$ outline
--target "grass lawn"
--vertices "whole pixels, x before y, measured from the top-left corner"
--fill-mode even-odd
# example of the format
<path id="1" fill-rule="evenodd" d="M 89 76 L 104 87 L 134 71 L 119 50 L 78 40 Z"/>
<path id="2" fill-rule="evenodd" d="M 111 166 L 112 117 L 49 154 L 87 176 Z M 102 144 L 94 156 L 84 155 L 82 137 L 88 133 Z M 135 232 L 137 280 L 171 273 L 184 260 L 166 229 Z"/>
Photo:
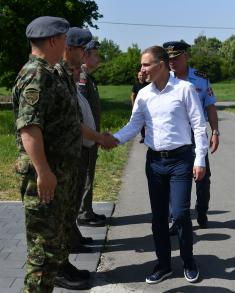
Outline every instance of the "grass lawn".
<path id="1" fill-rule="evenodd" d="M 13 119 L 13 115 L 11 110 L 0 110 L 0 200 L 20 200 L 18 189 L 17 179 L 14 170 L 14 166 L 17 153 L 15 142 Z M 120 187 L 121 177 L 122 171 L 128 156 L 128 151 L 130 144 L 129 143 L 110 151 L 99 150 L 99 157 L 97 163 L 97 168 L 94 186 L 94 200 L 115 200 Z M 130 94 L 131 86 L 104 86 L 100 87 L 99 86 L 102 106 L 102 130 L 108 129 L 109 131 L 114 132 L 120 128 L 129 120 L 131 109 L 129 98 Z"/>
<path id="2" fill-rule="evenodd" d="M 7 88 L 1 87 L 0 88 L 0 96 L 7 96 L 11 94 L 11 91 L 6 89 Z"/>
<path id="3" fill-rule="evenodd" d="M 235 107 L 230 107 L 226 108 L 226 111 L 230 112 L 235 113 Z"/>
<path id="4" fill-rule="evenodd" d="M 212 88 L 213 88 L 215 95 L 217 99 L 217 101 L 235 101 L 235 81 L 231 81 L 226 82 L 216 83 L 212 84 Z"/>

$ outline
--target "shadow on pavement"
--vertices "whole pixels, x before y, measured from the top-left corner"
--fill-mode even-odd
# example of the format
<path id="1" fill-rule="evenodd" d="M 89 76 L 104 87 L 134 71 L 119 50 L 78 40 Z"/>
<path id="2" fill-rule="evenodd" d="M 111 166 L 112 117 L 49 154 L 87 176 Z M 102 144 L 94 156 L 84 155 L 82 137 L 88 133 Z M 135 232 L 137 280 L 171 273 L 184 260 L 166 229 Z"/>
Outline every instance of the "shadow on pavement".
<path id="1" fill-rule="evenodd" d="M 223 105 L 216 105 L 217 110 L 225 110 L 229 108 L 231 109 L 235 109 L 235 106 L 233 105 L 227 105 L 229 106 Z"/>
<path id="2" fill-rule="evenodd" d="M 155 252 L 153 238 L 152 234 L 146 236 L 142 237 L 122 238 L 123 239 L 108 240 L 105 247 L 105 251 L 113 252 L 116 251 L 128 251 L 132 250 L 138 253 L 151 252 Z M 210 233 L 202 235 L 198 235 L 194 234 L 193 240 L 194 244 L 200 241 L 223 241 L 231 238 L 230 235 L 221 233 Z M 171 247 L 172 251 L 178 250 L 179 248 L 178 237 L 176 236 L 172 236 L 171 239 Z"/>
<path id="3" fill-rule="evenodd" d="M 228 289 L 220 287 L 213 287 L 201 286 L 187 285 L 189 286 L 184 286 L 180 287 L 165 291 L 165 293 L 197 293 L 201 292 L 206 293 L 228 293 L 235 292 Z"/>
<path id="4" fill-rule="evenodd" d="M 131 215 L 119 217 L 112 216 L 114 217 L 110 218 L 109 223 L 112 226 L 121 226 L 135 224 L 147 223 L 151 223 L 152 215 L 151 213 L 147 213 L 145 214 Z M 208 211 L 208 215 L 211 215 L 222 214 L 230 212 L 231 211 L 214 210 L 210 210 L 212 211 Z M 191 218 L 194 219 L 196 218 L 196 213 L 194 209 L 191 209 Z"/>
<path id="5" fill-rule="evenodd" d="M 235 271 L 234 269 L 235 257 L 227 259 L 220 259 L 216 256 L 212 255 L 196 255 L 195 257 L 200 268 L 200 274 L 201 276 L 198 282 L 199 283 L 203 280 L 212 279 L 235 280 Z M 130 265 L 119 267 L 103 272 L 98 272 L 97 277 L 101 279 L 106 280 L 110 283 L 129 283 L 144 282 L 147 275 L 152 272 L 155 264 L 155 260 L 141 264 Z M 170 278 L 178 278 L 183 277 L 183 271 L 181 259 L 178 255 L 177 257 L 172 257 L 172 267 L 173 273 Z M 196 291 L 166 291 L 169 292 L 201 292 L 198 287 L 194 287 Z M 185 290 L 191 288 L 191 286 L 184 286 Z M 220 292 L 231 292 L 233 291 L 222 291 L 223 289 L 222 287 Z M 213 292 L 211 291 L 202 291 L 205 292 Z M 203 289 L 207 287 L 202 287 Z"/>

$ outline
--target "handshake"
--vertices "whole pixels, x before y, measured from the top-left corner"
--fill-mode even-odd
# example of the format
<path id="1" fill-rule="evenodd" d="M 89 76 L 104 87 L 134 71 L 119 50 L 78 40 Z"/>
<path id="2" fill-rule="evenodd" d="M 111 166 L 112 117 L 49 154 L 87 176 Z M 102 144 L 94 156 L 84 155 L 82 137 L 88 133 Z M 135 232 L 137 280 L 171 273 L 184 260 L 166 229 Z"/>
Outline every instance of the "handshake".
<path id="1" fill-rule="evenodd" d="M 108 132 L 103 132 L 105 133 L 100 134 L 100 138 L 98 142 L 98 143 L 101 147 L 102 149 L 109 150 L 114 148 L 118 146 L 119 142 L 112 134 Z"/>
<path id="2" fill-rule="evenodd" d="M 90 128 L 83 124 L 82 125 L 82 133 L 83 137 L 89 140 L 95 141 L 98 145 L 100 145 L 103 149 L 108 150 L 118 146 L 119 141 L 110 133 L 108 132 L 100 133 Z"/>

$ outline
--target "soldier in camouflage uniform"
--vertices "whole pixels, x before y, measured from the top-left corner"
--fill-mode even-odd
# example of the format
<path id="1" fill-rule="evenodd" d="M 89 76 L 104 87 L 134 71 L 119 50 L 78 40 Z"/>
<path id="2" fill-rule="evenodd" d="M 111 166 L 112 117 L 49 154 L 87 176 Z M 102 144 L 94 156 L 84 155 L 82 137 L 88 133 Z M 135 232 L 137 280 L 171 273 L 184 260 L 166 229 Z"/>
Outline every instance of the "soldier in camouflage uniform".
<path id="1" fill-rule="evenodd" d="M 101 226 L 105 225 L 106 221 L 105 215 L 96 214 L 93 210 L 92 206 L 93 192 L 93 183 L 95 175 L 95 170 L 96 162 L 98 154 L 98 147 L 96 143 L 92 146 L 86 146 L 83 142 L 82 151 L 82 159 L 83 177 L 82 182 L 84 183 L 81 187 L 79 191 L 79 198 L 82 198 L 81 206 L 78 215 L 77 222 L 79 225 L 94 226 Z M 99 92 L 94 79 L 91 73 L 96 69 L 100 62 L 100 59 L 98 50 L 100 46 L 99 41 L 91 40 L 87 45 L 85 51 L 84 63 L 81 68 L 80 79 L 78 83 L 78 87 L 80 92 L 87 100 L 90 106 L 95 122 L 96 130 L 100 132 L 100 120 L 101 112 Z"/>
<path id="2" fill-rule="evenodd" d="M 63 18 L 49 17 L 40 17 L 31 22 L 26 29 L 26 36 L 30 40 L 32 48 L 32 54 L 18 75 L 13 90 L 13 101 L 19 157 L 15 166 L 21 182 L 21 195 L 24 203 L 26 228 L 27 248 L 26 274 L 24 284 L 24 293 L 49 293 L 53 291 L 54 281 L 60 264 L 68 258 L 68 251 L 66 245 L 66 233 L 64 224 L 69 200 L 68 194 L 74 191 L 77 174 L 77 162 L 81 147 L 81 119 L 78 109 L 76 100 L 68 88 L 63 86 L 53 65 L 62 57 L 65 44 L 65 34 L 69 27 L 69 23 Z M 86 271 L 81 271 L 78 276 L 71 270 L 68 274 L 69 281 L 74 289 L 88 288 L 87 276 L 90 274 Z"/>
<path id="3" fill-rule="evenodd" d="M 73 68 L 81 66 L 82 60 L 84 53 L 85 45 L 90 41 L 92 37 L 91 33 L 87 30 L 75 27 L 71 27 L 67 33 L 66 45 L 66 49 L 64 53 L 63 60 L 55 66 L 56 71 L 57 71 L 64 88 L 67 88 L 77 102 L 78 104 L 77 89 L 73 77 Z M 80 170 L 82 169 L 80 152 L 77 152 L 77 158 L 73 161 L 77 164 L 76 172 L 77 177 L 74 183 L 74 188 L 68 196 L 69 198 L 69 203 L 67 207 L 66 218 L 65 224 L 67 233 L 66 238 L 68 250 L 72 253 L 77 253 L 81 251 L 79 245 L 81 240 L 81 235 L 76 224 L 76 218 L 80 205 L 81 200 L 78 197 L 78 191 L 82 183 L 82 179 L 80 176 Z M 93 140 L 100 144 L 104 147 L 108 149 L 117 145 L 117 142 L 111 136 L 103 135 L 87 127 L 81 123 L 83 137 Z M 72 269 L 71 263 L 68 268 L 68 258 L 60 267 L 55 283 L 57 286 L 70 289 L 74 289 L 70 285 L 70 281 L 66 278 L 68 269 Z M 77 104 L 78 111 L 81 110 Z M 91 240 L 84 237 L 86 241 Z M 84 274 L 84 270 L 82 272 L 81 278 Z M 75 240 L 71 244 L 71 239 Z"/>

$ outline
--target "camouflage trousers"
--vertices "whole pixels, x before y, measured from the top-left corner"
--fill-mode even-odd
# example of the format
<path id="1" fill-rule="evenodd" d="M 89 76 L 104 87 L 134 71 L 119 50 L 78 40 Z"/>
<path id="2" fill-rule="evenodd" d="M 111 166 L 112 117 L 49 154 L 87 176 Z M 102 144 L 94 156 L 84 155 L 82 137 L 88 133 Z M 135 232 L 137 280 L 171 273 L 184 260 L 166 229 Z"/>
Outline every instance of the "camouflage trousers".
<path id="1" fill-rule="evenodd" d="M 68 238 L 70 234 L 68 222 L 71 216 L 69 213 L 71 209 L 70 200 L 70 195 L 75 193 L 76 188 L 77 176 L 76 172 L 77 168 L 72 168 L 66 164 L 61 163 L 57 163 L 52 166 L 50 166 L 57 178 L 57 185 L 53 201 L 49 204 L 41 203 L 38 198 L 37 193 L 37 176 L 35 171 L 27 156 L 24 155 L 19 158 L 17 166 L 17 172 L 20 177 L 21 185 L 21 195 L 24 203 L 27 246 L 26 272 L 24 283 L 24 293 L 49 293 L 53 291 L 55 278 L 59 267 L 68 257 L 69 253 L 67 248 Z"/>

